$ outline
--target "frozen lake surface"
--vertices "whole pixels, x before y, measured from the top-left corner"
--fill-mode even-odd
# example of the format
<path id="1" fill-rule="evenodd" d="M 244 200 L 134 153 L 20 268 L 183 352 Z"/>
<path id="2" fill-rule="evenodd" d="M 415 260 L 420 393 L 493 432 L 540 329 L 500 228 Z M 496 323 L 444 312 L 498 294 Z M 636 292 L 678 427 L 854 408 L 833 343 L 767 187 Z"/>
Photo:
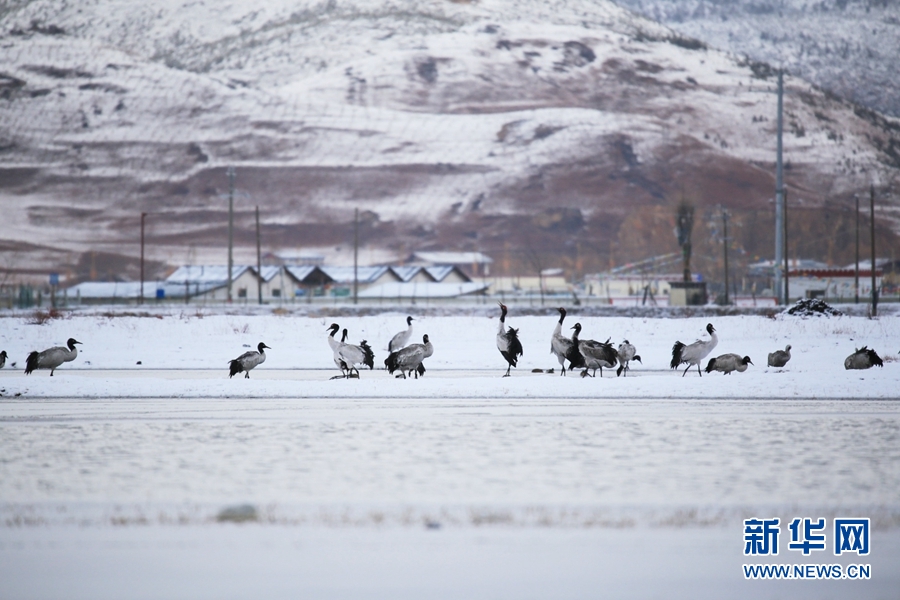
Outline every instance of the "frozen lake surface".
<path id="1" fill-rule="evenodd" d="M 85 343 L 82 354 L 55 374 L 0 371 L 0 597 L 6 598 L 461 598 L 582 598 L 586 597 L 747 598 L 896 598 L 900 575 L 900 363 L 887 349 L 900 346 L 898 318 L 801 320 L 737 317 L 717 318 L 721 350 L 759 356 L 748 372 L 731 376 L 681 376 L 666 367 L 672 340 L 702 332 L 707 319 L 582 319 L 585 325 L 633 340 L 644 358 L 628 378 L 585 379 L 529 372 L 559 366 L 548 352 L 552 317 L 517 318 L 527 354 L 509 379 L 492 342 L 497 320 L 480 317 L 430 317 L 422 328 L 441 343 L 423 379 L 401 382 L 380 371 L 363 371 L 361 380 L 334 380 L 322 319 L 264 316 L 213 315 L 195 319 L 75 317 L 40 326 L 6 318 L 0 340 L 13 358 L 73 335 Z M 872 564 L 870 581 L 744 581 L 740 565 L 757 560 L 743 555 L 743 519 L 779 517 L 785 525 L 795 518 L 871 517 L 873 554 L 865 558 L 783 551 L 769 563 Z M 274 348 L 249 380 L 227 378 L 226 361 L 261 340 Z M 847 373 L 842 358 L 865 343 L 887 359 L 882 369 Z M 382 315 L 345 321 L 380 344 L 403 318 Z M 765 368 L 765 352 L 792 342 L 795 356 L 785 369 Z M 248 523 L 221 522 L 228 514 L 250 516 Z"/>
<path id="2" fill-rule="evenodd" d="M 887 400 L 572 400 L 332 399 L 63 399 L 3 401 L 0 472 L 0 579 L 11 598 L 248 597 L 260 592 L 273 597 L 420 597 L 581 598 L 603 589 L 608 597 L 659 596 L 688 598 L 739 597 L 837 597 L 842 594 L 890 597 L 900 584 L 900 502 L 900 403 Z M 742 579 L 742 518 L 836 517 L 849 514 L 873 518 L 873 579 L 866 582 L 804 582 L 799 594 L 795 582 L 755 582 Z M 216 522 L 223 508 L 244 504 L 255 507 L 256 521 L 240 524 Z M 778 562 L 810 562 L 799 555 Z M 821 563 L 845 562 L 828 555 Z"/>
<path id="3" fill-rule="evenodd" d="M 101 399 L 6 400 L 2 406 L 3 430 L 0 493 L 8 503 L 55 502 L 142 504 L 248 502 L 271 507 L 266 518 L 291 521 L 295 505 L 439 505 L 637 507 L 658 510 L 787 506 L 798 504 L 877 506 L 896 502 L 900 478 L 900 402 L 888 400 L 701 400 L 363 399 Z"/>

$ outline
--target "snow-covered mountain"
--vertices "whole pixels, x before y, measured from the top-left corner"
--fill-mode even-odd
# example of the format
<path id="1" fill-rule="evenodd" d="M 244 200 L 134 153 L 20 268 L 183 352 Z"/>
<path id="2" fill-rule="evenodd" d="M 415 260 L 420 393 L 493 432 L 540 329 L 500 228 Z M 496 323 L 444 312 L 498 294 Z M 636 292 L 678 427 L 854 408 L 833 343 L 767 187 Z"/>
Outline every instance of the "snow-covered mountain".
<path id="1" fill-rule="evenodd" d="M 900 117 L 900 80 L 897 76 L 897 59 L 900 54 L 900 3 L 890 0 L 615 0 L 621 5 L 669 26 L 687 36 L 698 38 L 719 49 L 742 54 L 786 69 L 794 75 L 809 80 L 839 96 L 850 99 L 859 104 L 895 117 Z"/>
<path id="2" fill-rule="evenodd" d="M 418 1 L 159 1 L 140 7 L 128 0 L 18 0 L 0 8 L 0 192 L 5 269 L 91 268 L 103 277 L 96 256 L 137 255 L 139 214 L 148 212 L 148 257 L 173 262 L 224 262 L 229 165 L 236 167 L 238 261 L 254 256 L 252 207 L 261 207 L 265 248 L 317 248 L 336 261 L 348 256 L 354 209 L 360 209 L 364 261 L 390 260 L 426 248 L 487 251 L 503 271 L 562 266 L 572 273 L 673 250 L 672 207 L 685 198 L 703 210 L 695 243 L 698 269 L 714 270 L 720 242 L 711 234 L 715 206 L 732 208 L 739 253 L 748 257 L 771 254 L 775 142 L 775 80 L 770 66 L 716 50 L 603 0 L 485 0 L 480 2 Z M 852 195 L 876 184 L 884 217 L 896 217 L 900 148 L 900 123 L 822 91 L 801 78 L 787 77 L 785 102 L 787 182 L 808 241 L 804 254 L 841 262 L 850 242 L 832 233 Z"/>

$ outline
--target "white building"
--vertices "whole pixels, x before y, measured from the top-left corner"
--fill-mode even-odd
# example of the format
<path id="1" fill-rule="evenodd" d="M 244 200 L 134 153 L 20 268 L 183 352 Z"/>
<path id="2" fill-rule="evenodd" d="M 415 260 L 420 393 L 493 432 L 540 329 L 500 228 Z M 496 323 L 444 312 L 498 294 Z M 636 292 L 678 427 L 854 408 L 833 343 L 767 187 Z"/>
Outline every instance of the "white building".
<path id="1" fill-rule="evenodd" d="M 180 267 L 165 280 L 166 284 L 179 288 L 188 290 L 190 297 L 203 301 L 220 302 L 228 301 L 228 267 L 221 265 L 193 265 Z M 257 298 L 257 283 L 260 279 L 255 270 L 247 265 L 234 265 L 231 272 L 232 278 L 232 301 L 248 302 Z M 184 293 L 180 293 L 180 297 L 184 298 Z"/>

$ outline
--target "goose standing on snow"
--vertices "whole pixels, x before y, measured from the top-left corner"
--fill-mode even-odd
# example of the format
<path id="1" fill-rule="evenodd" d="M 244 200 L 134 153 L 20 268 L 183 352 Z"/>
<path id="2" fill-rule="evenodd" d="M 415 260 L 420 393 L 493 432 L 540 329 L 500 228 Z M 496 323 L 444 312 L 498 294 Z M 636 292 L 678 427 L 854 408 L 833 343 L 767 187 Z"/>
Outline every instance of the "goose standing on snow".
<path id="1" fill-rule="evenodd" d="M 50 369 L 52 377 L 56 368 L 57 368 L 65 362 L 69 362 L 73 360 L 77 357 L 78 353 L 77 349 L 74 345 L 82 343 L 70 337 L 67 341 L 67 347 L 53 347 L 41 352 L 33 351 L 28 356 L 26 362 L 25 374 L 30 374 L 37 369 Z"/>
<path id="2" fill-rule="evenodd" d="M 791 345 L 787 345 L 784 350 L 778 350 L 768 354 L 768 359 L 767 363 L 769 367 L 784 367 L 791 358 Z"/>
<path id="3" fill-rule="evenodd" d="M 711 359 L 705 369 L 708 374 L 714 371 L 718 371 L 724 374 L 730 374 L 734 371 L 743 372 L 747 370 L 749 364 L 753 364 L 749 356 L 742 357 L 737 354 L 729 353 Z"/>
<path id="4" fill-rule="evenodd" d="M 430 341 L 428 334 L 424 335 L 422 344 L 415 343 L 391 353 L 385 361 L 385 364 L 391 374 L 398 370 L 400 373 L 397 377 L 407 378 L 407 374 L 416 373 L 416 380 L 420 373 L 424 373 L 424 369 L 422 363 L 424 359 L 433 355 L 433 346 Z"/>
<path id="5" fill-rule="evenodd" d="M 642 363 L 641 357 L 636 354 L 636 347 L 627 340 L 625 340 L 618 346 L 618 357 L 619 367 L 616 372 L 617 377 L 624 374 L 627 375 L 627 371 L 630 370 L 629 361 L 635 360 Z"/>
<path id="6" fill-rule="evenodd" d="M 506 305 L 499 303 L 501 310 L 498 332 L 496 336 L 496 340 L 497 348 L 508 363 L 508 368 L 504 378 L 510 376 L 510 369 L 516 366 L 519 357 L 523 355 L 523 348 L 521 342 L 518 337 L 518 330 L 510 327 L 505 331 L 505 320 L 508 310 Z"/>
<path id="7" fill-rule="evenodd" d="M 688 346 L 679 341 L 674 344 L 672 351 L 672 359 L 670 365 L 672 369 L 676 369 L 683 363 L 689 364 L 682 376 L 686 375 L 687 370 L 692 366 L 697 365 L 698 373 L 702 378 L 700 364 L 705 357 L 709 355 L 716 346 L 719 341 L 712 324 L 707 324 L 706 329 L 710 336 L 710 340 L 698 340 Z"/>
<path id="8" fill-rule="evenodd" d="M 344 328 L 342 334 L 342 339 L 334 354 L 334 359 L 337 365 L 340 367 L 345 378 L 359 378 L 360 374 L 357 365 L 362 364 L 369 367 L 370 370 L 374 368 L 374 354 L 366 340 L 362 340 L 359 345 L 350 344 L 346 342 L 348 335 L 348 330 Z M 352 374 L 355 370 L 355 376 Z"/>
<path id="9" fill-rule="evenodd" d="M 569 369 L 584 367 L 580 360 L 580 354 L 576 359 L 576 364 L 572 364 L 572 360 L 569 355 L 572 354 L 574 346 L 572 339 L 562 334 L 562 325 L 567 313 L 565 308 L 561 307 L 557 309 L 560 313 L 560 317 L 555 327 L 551 337 L 551 353 L 557 357 L 561 368 L 561 376 L 566 376 L 565 360 L 570 360 L 570 365 Z"/>
<path id="10" fill-rule="evenodd" d="M 618 354 L 616 350 L 608 341 L 600 342 L 593 340 L 580 340 L 579 337 L 582 327 L 580 323 L 576 323 L 574 327 L 573 343 L 577 345 L 578 350 L 583 360 L 581 367 L 583 367 L 582 378 L 588 375 L 587 370 L 593 370 L 592 377 L 596 377 L 596 372 L 599 368 L 602 379 L 602 371 L 603 367 L 612 368 L 617 364 L 618 358 Z"/>
<path id="11" fill-rule="evenodd" d="M 413 328 L 412 325 L 413 317 L 408 316 L 406 320 L 408 326 L 406 330 L 399 332 L 393 336 L 388 345 L 388 352 L 392 353 L 405 347 L 411 338 Z"/>
<path id="12" fill-rule="evenodd" d="M 257 347 L 257 351 L 249 351 L 230 361 L 230 370 L 229 379 L 241 372 L 245 372 L 245 378 L 249 378 L 249 372 L 254 368 L 266 360 L 265 348 L 272 349 L 260 341 Z"/>
<path id="13" fill-rule="evenodd" d="M 845 369 L 850 370 L 868 369 L 874 366 L 883 367 L 883 361 L 875 351 L 864 346 L 858 349 L 852 354 L 845 359 L 844 365 Z"/>
<path id="14" fill-rule="evenodd" d="M 5 350 L 1 351 L 0 352 L 0 368 L 4 368 L 6 361 L 8 357 L 7 353 Z"/>

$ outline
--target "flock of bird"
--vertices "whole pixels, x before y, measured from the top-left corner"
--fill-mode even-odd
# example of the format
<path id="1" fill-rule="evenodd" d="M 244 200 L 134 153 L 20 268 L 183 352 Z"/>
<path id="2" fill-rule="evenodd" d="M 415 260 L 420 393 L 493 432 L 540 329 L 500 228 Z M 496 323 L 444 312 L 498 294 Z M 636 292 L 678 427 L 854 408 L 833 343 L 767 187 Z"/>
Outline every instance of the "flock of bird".
<path id="1" fill-rule="evenodd" d="M 563 325 L 568 311 L 560 306 L 558 320 L 551 335 L 550 352 L 557 357 L 561 376 L 580 368 L 582 377 L 595 377 L 598 369 L 602 378 L 604 368 L 616 370 L 616 376 L 627 376 L 632 360 L 643 363 L 634 345 L 626 339 L 615 348 L 608 337 L 605 342 L 580 338 L 582 327 L 580 323 L 573 325 L 571 338 L 563 334 Z M 426 372 L 424 360 L 432 356 L 434 348 L 427 334 L 422 336 L 422 343 L 409 343 L 413 332 L 413 316 L 407 316 L 407 327 L 393 336 L 388 345 L 389 356 L 384 360 L 385 369 L 399 378 L 420 377 Z M 359 378 L 359 366 L 374 369 L 374 352 L 365 339 L 355 345 L 348 342 L 348 330 L 333 322 L 327 329 L 327 341 L 333 353 L 333 361 L 342 373 L 331 378 Z M 672 348 L 671 369 L 677 369 L 686 364 L 682 377 L 694 366 L 702 378 L 701 364 L 718 345 L 718 336 L 712 323 L 705 326 L 709 337 L 687 345 L 677 340 Z M 57 368 L 77 358 L 79 341 L 69 337 L 66 347 L 53 347 L 41 352 L 33 351 L 27 356 L 25 374 L 38 370 L 50 370 L 51 377 Z M 508 307 L 499 302 L 501 312 L 496 337 L 497 349 L 508 365 L 504 377 L 508 377 L 524 351 L 519 335 L 519 330 L 507 325 Z M 705 367 L 706 373 L 719 372 L 726 374 L 745 371 L 753 363 L 749 356 L 730 353 L 710 358 Z M 248 379 L 250 371 L 266 361 L 265 349 L 272 349 L 261 341 L 255 351 L 248 351 L 229 362 L 229 378 L 243 372 Z M 875 351 L 864 346 L 846 358 L 844 369 L 867 369 L 884 363 Z M 768 354 L 768 367 L 783 368 L 791 358 L 791 344 L 782 349 Z M 0 354 L 0 368 L 4 367 L 8 357 L 4 349 Z M 341 340 L 335 336 L 342 330 Z"/>

